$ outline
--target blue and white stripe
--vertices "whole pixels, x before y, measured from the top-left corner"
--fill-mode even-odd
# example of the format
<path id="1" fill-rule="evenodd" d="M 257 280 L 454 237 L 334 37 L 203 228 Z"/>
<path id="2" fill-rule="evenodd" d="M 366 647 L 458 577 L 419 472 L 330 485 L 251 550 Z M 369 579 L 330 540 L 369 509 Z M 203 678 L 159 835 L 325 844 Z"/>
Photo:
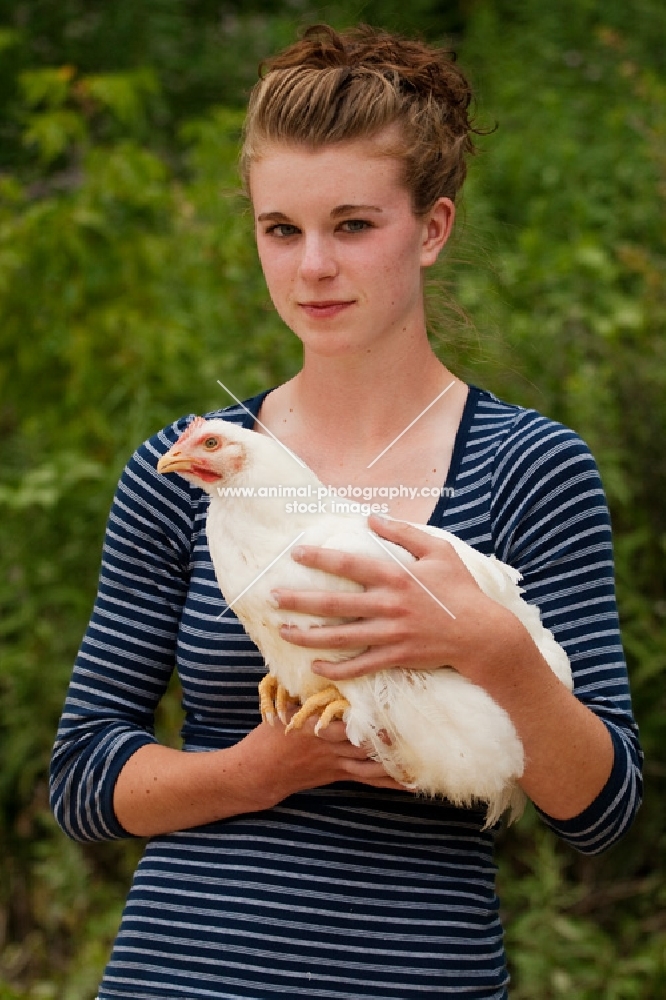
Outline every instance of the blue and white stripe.
<path id="1" fill-rule="evenodd" d="M 505 1000 L 507 977 L 494 881 L 493 832 L 482 832 L 483 813 L 350 783 L 295 794 L 275 808 L 151 840 L 140 862 L 98 998 L 256 1000 L 284 995 L 345 1000 L 409 1000 L 418 996 Z M 202 752 L 231 745 L 258 724 L 257 685 L 263 673 L 262 658 L 232 613 L 219 617 L 225 605 L 217 587 L 205 537 L 206 495 L 179 478 L 158 476 L 154 466 L 192 419 L 179 420 L 139 447 L 122 476 L 109 520 L 97 601 L 76 663 L 52 759 L 52 804 L 61 827 L 75 840 L 96 841 L 126 836 L 112 809 L 113 784 L 126 761 L 141 745 L 154 741 L 153 713 L 176 664 L 183 689 L 186 750 Z M 493 553 L 522 571 L 526 593 L 570 656 L 577 695 L 607 724 L 615 747 L 615 765 L 605 789 L 581 816 L 565 822 L 543 817 L 565 840 L 584 853 L 601 852 L 625 832 L 641 800 L 640 755 L 631 709 L 615 603 L 609 517 L 598 473 L 586 445 L 569 429 L 471 387 L 446 483 L 456 493 L 440 498 L 430 520 L 488 554 Z M 215 415 L 251 426 L 253 418 L 238 405 Z M 247 402 L 252 415 L 258 412 L 264 394 Z"/>

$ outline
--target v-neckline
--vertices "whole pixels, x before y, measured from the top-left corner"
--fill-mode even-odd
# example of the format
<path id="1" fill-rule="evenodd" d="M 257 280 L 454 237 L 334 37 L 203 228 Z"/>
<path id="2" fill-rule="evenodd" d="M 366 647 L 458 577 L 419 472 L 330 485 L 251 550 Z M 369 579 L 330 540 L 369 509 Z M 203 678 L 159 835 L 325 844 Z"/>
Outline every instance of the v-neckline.
<path id="1" fill-rule="evenodd" d="M 451 459 L 444 484 L 437 502 L 425 524 L 437 527 L 450 498 L 455 495 L 455 485 L 467 444 L 469 432 L 481 391 L 476 385 L 468 384 L 468 391 L 460 421 L 455 436 Z M 254 429 L 261 406 L 266 397 L 276 387 L 272 387 L 243 402 L 245 409 L 242 421 L 242 426 L 250 430 Z"/>

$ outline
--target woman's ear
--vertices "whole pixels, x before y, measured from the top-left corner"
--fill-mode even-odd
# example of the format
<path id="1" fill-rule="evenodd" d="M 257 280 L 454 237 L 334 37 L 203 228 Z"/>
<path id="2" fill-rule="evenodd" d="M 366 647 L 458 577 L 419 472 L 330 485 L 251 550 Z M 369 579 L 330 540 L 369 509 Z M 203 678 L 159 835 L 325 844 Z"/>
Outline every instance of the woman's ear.
<path id="1" fill-rule="evenodd" d="M 441 197 L 423 219 L 423 239 L 421 251 L 421 267 L 427 267 L 433 265 L 438 258 L 439 254 L 449 238 L 452 230 L 455 217 L 455 206 L 452 200 L 446 197 Z"/>

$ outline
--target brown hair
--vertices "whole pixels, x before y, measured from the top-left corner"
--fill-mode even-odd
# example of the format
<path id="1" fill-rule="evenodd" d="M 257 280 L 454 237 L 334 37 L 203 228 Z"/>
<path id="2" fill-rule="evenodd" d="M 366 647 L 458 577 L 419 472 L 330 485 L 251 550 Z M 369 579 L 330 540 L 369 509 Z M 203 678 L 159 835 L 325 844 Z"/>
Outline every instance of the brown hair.
<path id="1" fill-rule="evenodd" d="M 455 200 L 466 175 L 465 155 L 474 152 L 469 110 L 472 97 L 470 85 L 456 64 L 453 53 L 363 25 L 340 34 L 325 24 L 306 28 L 303 38 L 260 66 L 260 79 L 251 92 L 239 165 L 245 186 L 249 193 L 249 166 L 265 142 L 302 143 L 313 148 L 347 140 L 375 138 L 392 126 L 398 126 L 381 152 L 398 157 L 404 164 L 404 183 L 411 193 L 414 214 L 426 214 L 442 195 Z"/>

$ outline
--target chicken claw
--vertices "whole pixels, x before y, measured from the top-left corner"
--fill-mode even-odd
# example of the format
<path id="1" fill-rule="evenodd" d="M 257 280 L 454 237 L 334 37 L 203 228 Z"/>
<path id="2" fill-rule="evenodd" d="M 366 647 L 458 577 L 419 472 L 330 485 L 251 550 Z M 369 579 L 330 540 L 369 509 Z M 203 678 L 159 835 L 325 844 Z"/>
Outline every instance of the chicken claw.
<path id="1" fill-rule="evenodd" d="M 268 673 L 262 679 L 258 686 L 260 709 L 263 721 L 267 722 L 272 725 L 275 720 L 275 697 L 277 690 L 277 680 Z"/>
<path id="2" fill-rule="evenodd" d="M 329 702 L 316 725 L 314 731 L 315 735 L 319 735 L 320 731 L 326 728 L 334 718 L 338 718 L 342 720 L 344 713 L 350 706 L 349 700 L 341 696 L 333 701 Z"/>
<path id="3" fill-rule="evenodd" d="M 342 718 L 345 711 L 351 704 L 344 698 L 336 687 L 330 686 L 309 697 L 291 720 L 285 731 L 287 733 L 293 729 L 300 729 L 306 719 L 323 708 L 324 710 L 315 728 L 315 734 L 318 735 L 321 730 L 326 728 L 335 717 Z"/>
<path id="4" fill-rule="evenodd" d="M 258 689 L 262 719 L 273 726 L 276 716 L 286 725 L 288 716 L 287 709 L 288 703 L 292 700 L 286 688 L 271 674 L 266 674 L 259 684 Z"/>

